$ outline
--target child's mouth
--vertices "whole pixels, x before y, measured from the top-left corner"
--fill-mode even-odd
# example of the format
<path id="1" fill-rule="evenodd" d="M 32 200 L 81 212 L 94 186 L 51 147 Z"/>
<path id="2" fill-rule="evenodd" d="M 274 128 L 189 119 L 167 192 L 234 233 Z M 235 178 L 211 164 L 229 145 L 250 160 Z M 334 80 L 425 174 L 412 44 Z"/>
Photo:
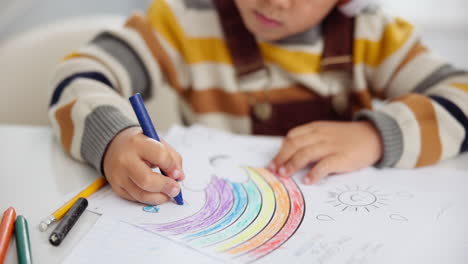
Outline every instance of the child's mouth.
<path id="1" fill-rule="evenodd" d="M 254 11 L 255 16 L 257 20 L 258 21 L 265 26 L 270 27 L 278 27 L 282 25 L 282 23 L 281 22 L 268 17 L 264 15 L 257 11 Z"/>

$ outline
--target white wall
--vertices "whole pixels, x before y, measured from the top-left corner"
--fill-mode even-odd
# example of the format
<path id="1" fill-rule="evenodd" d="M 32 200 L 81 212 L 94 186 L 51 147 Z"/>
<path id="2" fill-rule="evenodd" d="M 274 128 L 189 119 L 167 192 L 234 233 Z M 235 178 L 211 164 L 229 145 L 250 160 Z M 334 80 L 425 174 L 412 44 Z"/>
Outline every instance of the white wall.
<path id="1" fill-rule="evenodd" d="M 424 43 L 435 52 L 447 58 L 457 66 L 468 70 L 468 0 L 447 0 L 443 1 L 437 0 L 380 0 L 381 4 L 394 13 L 407 19 L 414 23 L 422 35 Z"/>
<path id="2" fill-rule="evenodd" d="M 388 8 L 400 14 L 413 20 L 414 22 L 426 25 L 439 26 L 449 26 L 449 27 L 462 25 L 465 29 L 468 25 L 468 20 L 467 16 L 468 10 L 468 0 L 447 0 L 443 1 L 439 0 L 380 0 L 381 3 Z"/>
<path id="3" fill-rule="evenodd" d="M 151 0 L 60 0 L 0 0 L 0 41 L 12 36 L 12 35 L 32 28 L 41 24 L 46 24 L 68 18 L 80 16 L 105 14 L 103 15 L 117 14 L 126 16 L 135 10 L 145 10 Z"/>

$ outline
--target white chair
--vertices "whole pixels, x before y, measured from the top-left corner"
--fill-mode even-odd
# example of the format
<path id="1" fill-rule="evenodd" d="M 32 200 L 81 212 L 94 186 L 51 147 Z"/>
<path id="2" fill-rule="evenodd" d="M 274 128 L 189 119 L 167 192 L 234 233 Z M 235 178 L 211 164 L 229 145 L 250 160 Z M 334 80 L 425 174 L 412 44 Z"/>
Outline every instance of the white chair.
<path id="1" fill-rule="evenodd" d="M 50 24 L 40 26 L 12 37 L 0 44 L 0 123 L 34 125 L 48 125 L 47 109 L 50 99 L 49 82 L 52 72 L 59 61 L 67 54 L 82 46 L 93 38 L 98 31 L 104 28 L 122 26 L 126 17 L 111 15 L 109 16 L 101 16 L 81 17 L 60 21 Z M 165 131 L 172 124 L 178 121 L 174 95 L 169 89 L 165 88 L 158 92 L 157 98 L 149 103 L 150 114 L 158 116 L 158 129 Z M 155 103 L 160 107 L 154 107 Z"/>

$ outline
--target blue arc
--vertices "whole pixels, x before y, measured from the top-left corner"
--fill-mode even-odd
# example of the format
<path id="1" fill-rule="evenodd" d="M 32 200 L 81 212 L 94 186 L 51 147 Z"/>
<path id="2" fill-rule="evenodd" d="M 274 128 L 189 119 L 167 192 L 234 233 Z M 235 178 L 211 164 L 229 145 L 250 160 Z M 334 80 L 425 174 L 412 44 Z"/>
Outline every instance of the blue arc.
<path id="1" fill-rule="evenodd" d="M 234 204 L 231 211 L 224 217 L 222 221 L 217 223 L 206 229 L 193 234 L 188 235 L 183 238 L 189 240 L 199 238 L 199 237 L 211 234 L 221 230 L 229 226 L 234 222 L 242 215 L 245 210 L 248 203 L 248 198 L 245 190 L 241 184 L 237 183 L 233 183 L 229 182 L 234 192 Z"/>

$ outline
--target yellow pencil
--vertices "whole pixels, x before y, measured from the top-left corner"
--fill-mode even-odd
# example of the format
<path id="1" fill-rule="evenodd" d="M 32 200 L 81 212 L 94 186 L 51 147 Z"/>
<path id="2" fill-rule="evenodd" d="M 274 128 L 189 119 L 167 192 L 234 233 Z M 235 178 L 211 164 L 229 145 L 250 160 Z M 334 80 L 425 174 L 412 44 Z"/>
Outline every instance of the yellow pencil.
<path id="1" fill-rule="evenodd" d="M 45 231 L 51 224 L 63 218 L 63 217 L 75 202 L 77 200 L 81 197 L 86 198 L 88 197 L 99 189 L 108 182 L 102 177 L 100 177 L 73 198 L 65 204 L 60 208 L 56 210 L 53 214 L 48 216 L 48 217 L 41 221 L 40 225 L 39 223 L 39 228 L 41 231 Z"/>

